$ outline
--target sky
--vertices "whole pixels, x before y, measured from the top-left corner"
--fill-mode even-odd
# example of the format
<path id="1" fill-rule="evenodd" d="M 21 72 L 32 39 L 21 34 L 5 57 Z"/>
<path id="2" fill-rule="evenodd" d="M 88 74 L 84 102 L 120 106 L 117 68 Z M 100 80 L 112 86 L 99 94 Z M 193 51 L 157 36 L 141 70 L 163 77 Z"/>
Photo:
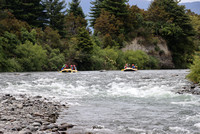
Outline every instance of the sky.
<path id="1" fill-rule="evenodd" d="M 192 2 L 200 2 L 200 0 L 181 0 L 181 3 Z M 152 0 L 147 0 L 150 1 Z M 132 0 L 128 0 L 130 1 Z"/>
<path id="2" fill-rule="evenodd" d="M 200 2 L 200 0 L 181 0 L 181 3 L 192 2 Z"/>
<path id="3" fill-rule="evenodd" d="M 129 4 L 132 5 L 136 5 L 140 8 L 145 9 L 147 9 L 150 3 L 150 1 L 153 1 L 151 0 L 129 0 Z M 81 5 L 83 10 L 86 15 L 89 15 L 90 9 L 90 5 L 91 7 L 90 2 L 95 0 L 79 0 L 81 1 Z M 200 0 L 181 0 L 181 3 L 194 2 L 200 2 Z M 199 5 L 200 4 L 196 5 L 195 10 L 198 10 L 198 13 L 200 13 L 200 9 L 198 7 Z M 69 7 L 69 4 L 68 3 L 72 1 L 73 0 L 65 0 L 66 4 L 67 3 L 67 7 Z M 195 7 L 188 7 L 190 9 Z M 195 6 L 194 3 L 193 6 Z"/>

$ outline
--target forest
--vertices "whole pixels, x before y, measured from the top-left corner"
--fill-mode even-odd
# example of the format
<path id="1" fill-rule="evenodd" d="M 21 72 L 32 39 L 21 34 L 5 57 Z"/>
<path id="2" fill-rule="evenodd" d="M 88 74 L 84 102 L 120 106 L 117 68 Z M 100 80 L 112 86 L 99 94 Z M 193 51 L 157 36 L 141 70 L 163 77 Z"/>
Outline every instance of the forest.
<path id="1" fill-rule="evenodd" d="M 169 49 L 172 53 L 173 62 L 176 68 L 181 69 L 189 68 L 193 61 L 198 62 L 195 64 L 200 64 L 199 58 L 200 54 L 200 15 L 194 13 L 189 10 L 186 10 L 184 6 L 178 4 L 179 2 L 175 0 L 153 0 L 147 11 L 139 8 L 135 5 L 131 6 L 127 4 L 128 0 L 95 0 L 91 1 L 91 7 L 89 16 L 91 18 L 88 22 L 80 4 L 80 0 L 73 0 L 69 4 L 62 0 L 0 0 L 0 72 L 14 72 L 37 71 L 56 71 L 60 70 L 63 64 L 76 65 L 79 70 L 118 70 L 123 68 L 126 63 L 134 63 L 141 69 L 160 69 L 159 60 L 155 57 L 149 55 L 141 50 L 133 51 L 122 51 L 122 48 L 131 42 L 135 37 L 141 37 L 145 39 L 145 45 L 157 44 L 157 38 L 161 38 L 165 40 Z"/>

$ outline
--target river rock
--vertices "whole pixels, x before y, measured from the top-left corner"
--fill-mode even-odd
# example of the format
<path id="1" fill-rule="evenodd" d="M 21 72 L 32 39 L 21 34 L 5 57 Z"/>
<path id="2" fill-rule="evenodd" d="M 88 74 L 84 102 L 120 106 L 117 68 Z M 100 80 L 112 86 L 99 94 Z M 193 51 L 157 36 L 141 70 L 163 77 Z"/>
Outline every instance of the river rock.
<path id="1" fill-rule="evenodd" d="M 15 127 L 11 129 L 14 131 L 21 131 L 23 129 L 20 127 Z"/>
<path id="2" fill-rule="evenodd" d="M 18 133 L 19 134 L 31 134 L 33 133 L 28 130 L 26 131 L 23 130 Z"/>
<path id="3" fill-rule="evenodd" d="M 103 126 L 97 125 L 92 127 L 94 128 L 92 129 L 103 129 Z"/>
<path id="4" fill-rule="evenodd" d="M 178 94 L 182 94 L 187 93 L 196 95 L 200 95 L 200 86 L 197 84 L 190 84 L 192 85 L 184 86 L 183 89 L 177 91 Z"/>
<path id="5" fill-rule="evenodd" d="M 5 94 L 7 95 L 0 95 L 0 134 L 2 133 L 9 134 L 17 134 L 15 133 L 22 134 L 32 134 L 32 133 L 36 134 L 45 133 L 43 134 L 53 133 L 57 133 L 58 129 L 58 126 L 63 126 L 55 123 L 59 115 L 59 112 L 66 107 L 59 103 L 50 101 L 48 99 L 44 99 L 40 96 L 32 97 L 24 95 L 20 95 L 16 97 L 14 97 L 10 94 Z M 67 129 L 72 127 L 72 125 L 67 124 L 69 125 L 64 126 L 66 129 L 62 129 L 64 130 L 68 130 Z"/>
<path id="6" fill-rule="evenodd" d="M 33 132 L 37 131 L 38 129 L 38 127 L 35 127 L 32 126 L 28 127 L 29 130 Z"/>
<path id="7" fill-rule="evenodd" d="M 66 123 L 62 123 L 61 126 L 63 126 L 67 128 L 72 128 L 76 125 Z"/>
<path id="8" fill-rule="evenodd" d="M 32 124 L 35 128 L 35 126 L 41 126 L 41 123 L 37 122 L 35 122 Z"/>

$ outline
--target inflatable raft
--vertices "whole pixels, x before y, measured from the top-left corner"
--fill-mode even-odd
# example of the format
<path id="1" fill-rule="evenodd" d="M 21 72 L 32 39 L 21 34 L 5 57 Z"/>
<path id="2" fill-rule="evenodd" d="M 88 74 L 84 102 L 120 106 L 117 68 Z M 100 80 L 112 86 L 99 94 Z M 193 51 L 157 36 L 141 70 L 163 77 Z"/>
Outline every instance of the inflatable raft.
<path id="1" fill-rule="evenodd" d="M 123 71 L 137 71 L 138 69 L 137 68 L 133 68 L 127 67 L 127 68 L 120 70 Z"/>
<path id="2" fill-rule="evenodd" d="M 64 69 L 59 72 L 72 73 L 76 73 L 78 71 L 76 70 L 68 69 Z"/>

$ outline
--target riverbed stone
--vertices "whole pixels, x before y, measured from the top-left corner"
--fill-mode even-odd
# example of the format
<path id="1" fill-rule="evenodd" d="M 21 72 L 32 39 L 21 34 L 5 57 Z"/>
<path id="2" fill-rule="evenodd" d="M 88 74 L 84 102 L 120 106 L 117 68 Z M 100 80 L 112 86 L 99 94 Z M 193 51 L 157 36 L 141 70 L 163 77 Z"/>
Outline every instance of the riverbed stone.
<path id="1" fill-rule="evenodd" d="M 41 126 L 41 123 L 37 122 L 35 122 L 31 125 L 36 126 Z"/>
<path id="2" fill-rule="evenodd" d="M 21 131 L 17 134 L 31 134 L 33 133 L 27 130 L 28 131 L 21 130 L 23 131 Z"/>
<path id="3" fill-rule="evenodd" d="M 59 115 L 59 112 L 63 109 L 61 108 L 66 109 L 66 106 L 63 105 L 58 102 L 51 102 L 47 99 L 48 98 L 44 99 L 40 96 L 32 97 L 24 95 L 21 95 L 17 96 L 17 99 L 10 94 L 5 94 L 7 95 L 0 95 L 0 133 L 1 134 L 1 132 L 7 134 L 7 133 L 11 133 L 16 134 L 14 133 L 21 134 L 39 134 L 41 133 L 48 134 L 56 133 L 58 130 L 58 124 L 55 124 L 56 121 Z M 70 127 L 68 124 L 68 128 Z"/>

